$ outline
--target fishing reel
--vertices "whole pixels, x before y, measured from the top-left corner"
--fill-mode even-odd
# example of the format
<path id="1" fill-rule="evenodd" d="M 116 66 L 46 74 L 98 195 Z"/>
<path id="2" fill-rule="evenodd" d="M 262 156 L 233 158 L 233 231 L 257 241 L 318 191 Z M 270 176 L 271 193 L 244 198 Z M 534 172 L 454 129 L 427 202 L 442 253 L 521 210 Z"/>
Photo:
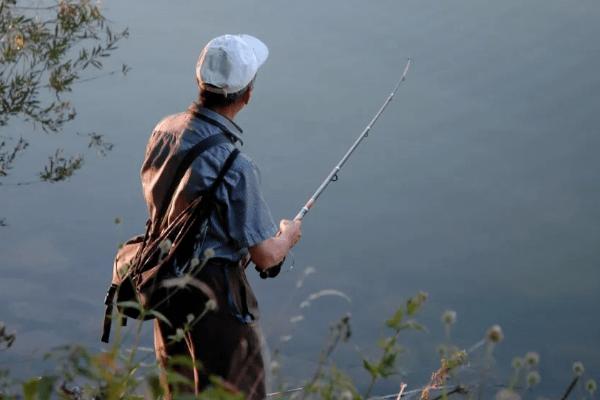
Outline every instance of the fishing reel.
<path id="1" fill-rule="evenodd" d="M 285 261 L 285 256 L 284 259 L 278 264 L 272 267 L 262 270 L 260 269 L 256 266 L 255 268 L 258 273 L 259 271 L 259 276 L 263 279 L 271 278 L 275 278 L 281 272 L 281 268 Z"/>

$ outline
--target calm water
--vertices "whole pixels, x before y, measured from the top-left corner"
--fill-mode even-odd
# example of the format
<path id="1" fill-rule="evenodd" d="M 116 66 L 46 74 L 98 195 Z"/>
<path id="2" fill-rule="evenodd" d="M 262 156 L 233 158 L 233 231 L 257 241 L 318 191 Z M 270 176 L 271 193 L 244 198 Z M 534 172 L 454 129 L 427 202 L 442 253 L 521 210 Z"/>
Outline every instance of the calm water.
<path id="1" fill-rule="evenodd" d="M 146 140 L 154 124 L 166 114 L 183 110 L 195 98 L 194 65 L 201 47 L 212 37 L 227 32 L 248 32 L 265 40 L 272 54 L 258 77 L 254 100 L 237 120 L 245 130 L 245 150 L 261 166 L 264 191 L 276 218 L 292 217 L 375 112 L 395 82 L 409 55 L 415 60 L 408 79 L 371 135 L 305 221 L 303 240 L 295 252 L 296 268 L 275 281 L 261 282 L 251 273 L 263 311 L 263 326 L 271 348 L 280 347 L 291 376 L 304 376 L 311 370 L 330 323 L 347 311 L 353 314 L 354 342 L 340 352 L 340 363 L 359 375 L 360 361 L 355 349 L 373 354 L 373 343 L 383 332 L 382 321 L 406 298 L 421 289 L 431 293 L 423 318 L 431 333 L 410 336 L 404 371 L 412 387 L 428 379 L 442 331 L 438 317 L 447 307 L 458 311 L 458 323 L 454 336 L 463 347 L 475 343 L 492 323 L 500 323 L 507 337 L 499 349 L 499 365 L 509 365 L 511 357 L 534 349 L 542 355 L 542 378 L 550 388 L 566 386 L 572 361 L 581 359 L 597 378 L 600 373 L 600 187 L 598 183 L 600 138 L 600 5 L 596 0 L 456 1 L 390 0 L 370 2 L 352 0 L 283 2 L 273 0 L 225 2 L 105 1 L 107 12 L 116 25 L 130 27 L 131 37 L 111 60 L 117 66 L 124 61 L 133 68 L 129 75 L 81 84 L 74 95 L 79 114 L 69 131 L 102 133 L 117 146 L 105 159 L 90 153 L 85 169 L 66 184 L 0 188 L 0 210 L 11 226 L 1 230 L 0 318 L 19 335 L 14 349 L 1 355 L 0 364 L 13 364 L 23 375 L 39 370 L 38 355 L 52 346 L 75 341 L 97 346 L 103 300 L 116 244 L 141 231 L 146 215 L 138 175 Z M 38 141 L 18 165 L 19 176 L 26 180 L 38 170 L 47 155 L 59 144 L 78 152 L 85 144 L 83 140 L 54 141 L 37 132 Z M 300 310 L 297 305 L 311 292 L 330 287 L 350 295 L 352 303 L 336 297 L 323 298 Z M 295 285 L 310 265 L 317 269 L 298 290 Z M 294 325 L 288 319 L 302 313 L 304 320 Z M 281 344 L 281 335 L 293 335 L 290 341 Z M 380 390 L 396 389 L 396 382 Z M 30 129 L 15 123 L 13 129 Z"/>

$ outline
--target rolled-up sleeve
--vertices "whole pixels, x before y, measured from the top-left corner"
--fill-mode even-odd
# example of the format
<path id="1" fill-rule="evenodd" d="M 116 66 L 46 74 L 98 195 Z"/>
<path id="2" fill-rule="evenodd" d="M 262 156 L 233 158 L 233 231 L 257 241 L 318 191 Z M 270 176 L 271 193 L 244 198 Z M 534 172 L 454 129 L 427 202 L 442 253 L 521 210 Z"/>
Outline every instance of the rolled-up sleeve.
<path id="1" fill-rule="evenodd" d="M 230 236 L 240 248 L 252 247 L 273 236 L 278 232 L 270 211 L 260 189 L 259 174 L 257 169 L 253 162 L 243 156 L 236 159 L 236 178 L 229 190 L 229 203 L 227 209 L 227 223 Z"/>

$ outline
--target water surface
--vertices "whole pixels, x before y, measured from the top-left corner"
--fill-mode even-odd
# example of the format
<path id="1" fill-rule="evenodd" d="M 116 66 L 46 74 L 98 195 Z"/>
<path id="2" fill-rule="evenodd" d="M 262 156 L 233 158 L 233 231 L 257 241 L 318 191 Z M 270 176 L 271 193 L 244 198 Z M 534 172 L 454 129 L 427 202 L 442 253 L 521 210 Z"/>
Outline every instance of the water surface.
<path id="1" fill-rule="evenodd" d="M 600 6 L 596 0 L 456 1 L 389 0 L 374 2 L 346 0 L 288 2 L 235 0 L 227 2 L 105 1 L 107 12 L 114 24 L 130 27 L 131 35 L 111 61 L 117 67 L 124 61 L 133 68 L 129 75 L 82 83 L 73 95 L 79 114 L 69 131 L 104 133 L 117 146 L 105 159 L 90 155 L 83 170 L 68 183 L 0 189 L 0 208 L 11 226 L 1 230 L 0 317 L 19 334 L 14 349 L 1 355 L 24 375 L 38 371 L 37 355 L 54 345 L 75 341 L 98 346 L 102 302 L 116 245 L 141 230 L 146 216 L 138 175 L 146 140 L 154 124 L 165 115 L 183 110 L 195 99 L 194 65 L 201 47 L 216 34 L 246 32 L 264 39 L 272 54 L 258 76 L 253 100 L 237 121 L 245 129 L 245 150 L 261 166 L 263 189 L 276 218 L 292 217 L 369 120 L 391 89 L 409 56 L 415 60 L 407 80 L 382 119 L 305 221 L 303 240 L 295 251 L 295 269 L 264 283 L 251 274 L 263 311 L 263 326 L 271 347 L 280 347 L 291 376 L 307 376 L 331 322 L 347 311 L 353 315 L 354 342 L 340 353 L 340 363 L 359 376 L 360 362 L 353 346 L 368 354 L 383 331 L 382 322 L 405 298 L 423 289 L 431 295 L 423 318 L 431 333 L 408 337 L 407 380 L 414 385 L 427 379 L 435 361 L 435 346 L 441 338 L 440 314 L 448 307 L 459 312 L 455 338 L 463 347 L 475 343 L 492 323 L 500 323 L 506 334 L 497 362 L 507 366 L 513 356 L 535 349 L 542 355 L 542 377 L 550 389 L 567 385 L 572 360 L 582 360 L 591 372 L 600 373 L 600 273 L 598 268 L 600 232 L 599 138 L 600 116 Z M 58 143 L 39 134 L 39 140 L 17 166 L 24 179 L 31 175 Z M 297 305 L 311 292 L 327 288 L 340 289 L 353 299 L 351 304 L 340 298 L 324 298 L 301 310 Z M 298 290 L 295 284 L 309 265 L 317 269 Z M 84 143 L 65 139 L 63 145 L 76 152 Z M 288 318 L 301 314 L 306 318 L 294 326 Z M 294 336 L 282 345 L 281 335 Z"/>

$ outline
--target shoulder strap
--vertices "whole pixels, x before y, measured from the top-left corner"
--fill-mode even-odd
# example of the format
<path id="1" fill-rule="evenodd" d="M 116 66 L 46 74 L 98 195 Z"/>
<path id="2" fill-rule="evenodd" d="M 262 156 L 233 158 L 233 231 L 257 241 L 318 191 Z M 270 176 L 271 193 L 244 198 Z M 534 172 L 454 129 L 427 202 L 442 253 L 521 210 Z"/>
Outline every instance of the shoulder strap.
<path id="1" fill-rule="evenodd" d="M 214 195 L 218 186 L 219 186 L 224 179 L 225 176 L 231 167 L 236 158 L 240 152 L 236 147 L 230 154 L 224 163 L 217 177 L 211 186 L 209 190 L 209 195 Z"/>
<path id="2" fill-rule="evenodd" d="M 167 217 L 166 213 L 172 201 L 172 197 L 183 176 L 195 159 L 203 152 L 209 148 L 224 143 L 231 143 L 231 141 L 222 133 L 212 135 L 198 143 L 191 149 L 187 153 L 179 165 L 173 177 L 170 187 L 166 193 L 160 209 L 157 215 L 158 223 L 156 226 L 162 226 Z"/>

